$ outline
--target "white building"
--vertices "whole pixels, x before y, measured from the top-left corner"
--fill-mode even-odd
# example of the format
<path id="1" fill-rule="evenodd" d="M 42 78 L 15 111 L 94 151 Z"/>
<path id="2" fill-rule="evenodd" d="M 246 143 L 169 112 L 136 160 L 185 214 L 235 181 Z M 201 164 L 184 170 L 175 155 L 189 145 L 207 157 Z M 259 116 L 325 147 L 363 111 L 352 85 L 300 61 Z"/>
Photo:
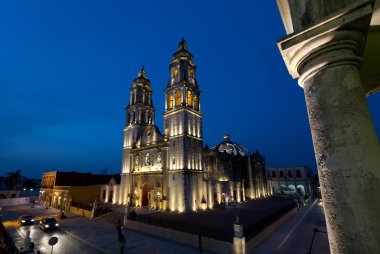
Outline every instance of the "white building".
<path id="1" fill-rule="evenodd" d="M 309 168 L 305 166 L 299 167 L 290 167 L 272 168 L 268 168 L 267 171 L 269 184 L 270 184 L 274 193 L 282 192 L 280 191 L 284 188 L 289 188 L 300 193 L 307 195 L 315 195 L 316 187 L 316 180 L 315 182 L 313 171 Z"/>

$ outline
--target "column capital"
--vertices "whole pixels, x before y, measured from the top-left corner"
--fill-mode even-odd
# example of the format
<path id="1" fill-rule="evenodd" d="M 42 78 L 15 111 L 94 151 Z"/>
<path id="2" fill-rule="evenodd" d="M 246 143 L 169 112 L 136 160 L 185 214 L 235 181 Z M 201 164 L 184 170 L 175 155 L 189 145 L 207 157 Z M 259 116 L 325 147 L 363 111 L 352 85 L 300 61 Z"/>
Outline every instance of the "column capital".
<path id="1" fill-rule="evenodd" d="M 299 84 L 302 88 L 304 81 L 311 77 L 316 73 L 323 69 L 337 65 L 344 64 L 348 64 L 355 65 L 359 67 L 364 48 L 373 9 L 370 1 L 360 1 L 347 7 L 332 15 L 315 25 L 308 27 L 301 31 L 290 34 L 277 42 L 279 48 L 289 72 L 293 78 L 299 78 Z"/>

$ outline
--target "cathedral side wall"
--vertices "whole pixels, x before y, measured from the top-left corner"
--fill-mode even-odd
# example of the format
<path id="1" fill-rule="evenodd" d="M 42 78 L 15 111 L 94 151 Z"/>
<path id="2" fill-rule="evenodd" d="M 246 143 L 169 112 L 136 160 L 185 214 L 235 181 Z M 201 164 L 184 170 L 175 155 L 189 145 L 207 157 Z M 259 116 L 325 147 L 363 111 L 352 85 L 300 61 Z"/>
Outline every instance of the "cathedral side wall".
<path id="1" fill-rule="evenodd" d="M 185 204 L 184 199 L 185 201 L 184 184 L 184 177 L 183 172 L 169 172 L 168 177 L 169 175 L 169 184 L 168 188 L 169 198 L 168 202 L 169 204 L 169 209 L 172 211 L 184 212 L 185 210 Z"/>

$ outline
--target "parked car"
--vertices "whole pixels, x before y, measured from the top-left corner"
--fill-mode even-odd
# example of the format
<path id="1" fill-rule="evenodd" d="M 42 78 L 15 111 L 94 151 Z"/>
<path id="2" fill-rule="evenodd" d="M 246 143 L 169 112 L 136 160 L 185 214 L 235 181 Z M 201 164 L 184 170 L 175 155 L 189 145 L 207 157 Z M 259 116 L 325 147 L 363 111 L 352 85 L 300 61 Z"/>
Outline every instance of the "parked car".
<path id="1" fill-rule="evenodd" d="M 23 215 L 18 218 L 18 224 L 21 226 L 29 225 L 33 225 L 35 220 L 34 221 L 34 217 L 31 215 Z"/>
<path id="2" fill-rule="evenodd" d="M 296 195 L 295 189 L 294 191 L 293 189 L 286 187 L 281 187 L 277 192 L 278 195 L 287 195 L 292 196 Z"/>
<path id="3" fill-rule="evenodd" d="M 236 204 L 237 204 L 235 200 L 231 200 L 228 202 L 228 206 L 236 206 Z"/>
<path id="4" fill-rule="evenodd" d="M 48 217 L 50 218 L 45 218 L 41 220 L 39 226 L 42 231 L 53 230 L 51 229 L 56 229 L 60 226 L 55 218 Z"/>

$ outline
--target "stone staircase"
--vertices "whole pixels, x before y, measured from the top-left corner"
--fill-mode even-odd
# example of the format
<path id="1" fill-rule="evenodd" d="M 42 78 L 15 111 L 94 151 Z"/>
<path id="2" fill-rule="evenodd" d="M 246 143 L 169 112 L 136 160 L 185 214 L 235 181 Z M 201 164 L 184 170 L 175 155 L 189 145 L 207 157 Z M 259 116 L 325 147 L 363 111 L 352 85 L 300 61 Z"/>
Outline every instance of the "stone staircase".
<path id="1" fill-rule="evenodd" d="M 94 219 L 109 222 L 114 224 L 118 224 L 117 223 L 119 219 L 122 224 L 123 224 L 124 220 L 124 212 L 120 211 L 113 211 L 108 213 L 107 213 L 100 216 L 94 218 Z"/>

